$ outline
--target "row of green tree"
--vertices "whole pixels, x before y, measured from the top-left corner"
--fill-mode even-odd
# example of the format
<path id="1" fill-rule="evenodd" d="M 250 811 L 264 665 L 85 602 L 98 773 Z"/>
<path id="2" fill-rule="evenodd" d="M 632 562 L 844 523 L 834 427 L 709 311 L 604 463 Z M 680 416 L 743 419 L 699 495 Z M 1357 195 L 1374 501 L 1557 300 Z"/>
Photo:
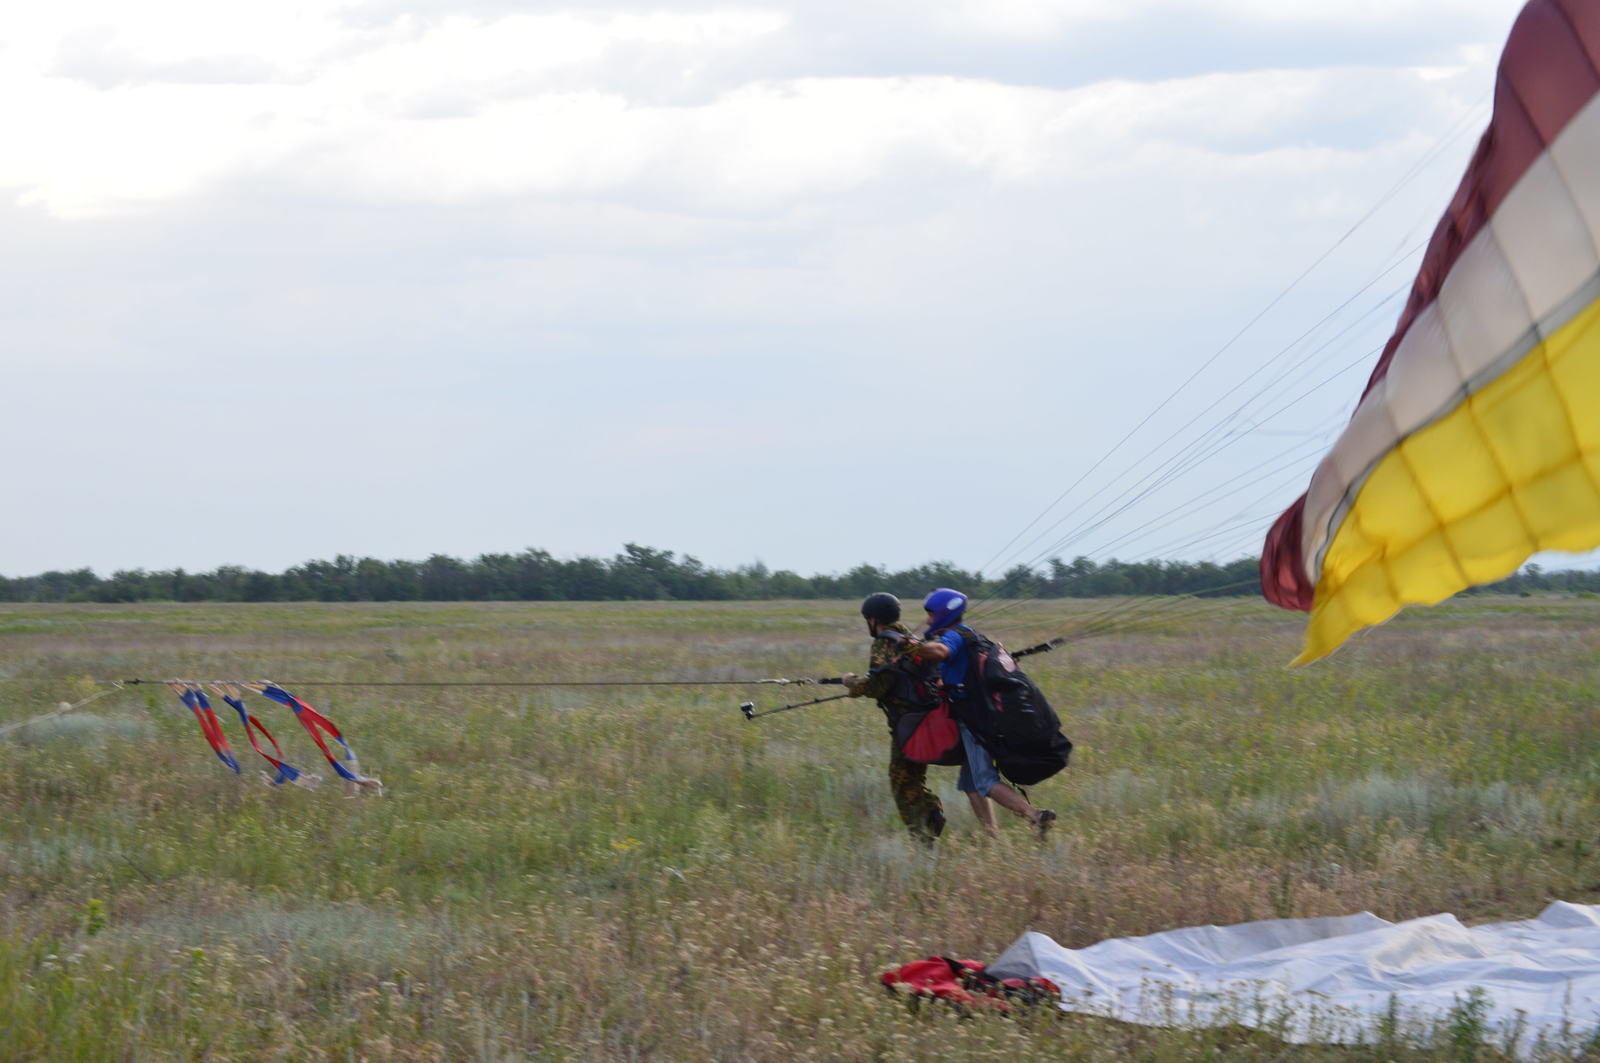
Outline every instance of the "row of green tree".
<path id="1" fill-rule="evenodd" d="M 228 565 L 209 572 L 125 570 L 102 578 L 88 568 L 0 580 L 0 602 L 277 601 L 547 601 L 849 599 L 886 589 L 912 600 L 939 586 L 960 588 L 977 597 L 1090 598 L 1135 595 L 1253 596 L 1259 594 L 1257 561 L 1251 557 L 1220 565 L 1211 562 L 1051 560 L 1041 567 L 1016 567 L 994 579 L 941 562 L 895 571 L 864 563 L 844 573 L 806 576 L 757 563 L 729 570 L 712 569 L 693 557 L 627 543 L 622 552 L 608 559 L 584 557 L 561 559 L 536 548 L 513 554 L 485 554 L 469 562 L 438 554 L 423 561 L 389 561 L 340 555 L 330 561 L 311 561 L 274 574 Z M 1507 579 L 1474 591 L 1509 593 L 1555 592 L 1600 593 L 1600 571 L 1546 570 L 1533 563 Z"/>
<path id="2" fill-rule="evenodd" d="M 864 563 L 844 573 L 806 576 L 757 563 L 729 570 L 710 568 L 694 557 L 627 543 L 623 551 L 608 559 L 585 557 L 562 559 L 536 548 L 513 554 L 486 554 L 468 562 L 439 554 L 422 561 L 388 561 L 339 555 L 331 561 L 311 561 L 274 574 L 228 565 L 209 572 L 125 570 L 101 578 L 88 568 L 0 580 L 0 602 L 277 601 L 537 601 L 849 599 L 886 589 L 914 600 L 939 586 L 956 587 L 980 597 L 1102 597 L 1124 595 L 1250 595 L 1258 593 L 1256 561 L 1247 558 L 1223 566 L 1206 562 L 1053 560 L 1038 568 L 1017 567 L 994 579 L 941 562 L 895 571 Z"/>

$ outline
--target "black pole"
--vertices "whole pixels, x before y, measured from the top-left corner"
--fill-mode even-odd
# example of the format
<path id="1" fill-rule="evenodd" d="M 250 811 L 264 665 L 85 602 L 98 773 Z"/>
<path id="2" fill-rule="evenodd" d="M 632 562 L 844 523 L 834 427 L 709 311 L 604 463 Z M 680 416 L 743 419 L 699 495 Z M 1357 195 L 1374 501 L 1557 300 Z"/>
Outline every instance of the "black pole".
<path id="1" fill-rule="evenodd" d="M 740 704 L 740 709 L 745 718 L 749 720 L 782 712 L 848 698 L 852 694 L 846 693 L 783 706 L 779 708 L 758 712 L 754 712 L 754 702 L 745 702 Z"/>

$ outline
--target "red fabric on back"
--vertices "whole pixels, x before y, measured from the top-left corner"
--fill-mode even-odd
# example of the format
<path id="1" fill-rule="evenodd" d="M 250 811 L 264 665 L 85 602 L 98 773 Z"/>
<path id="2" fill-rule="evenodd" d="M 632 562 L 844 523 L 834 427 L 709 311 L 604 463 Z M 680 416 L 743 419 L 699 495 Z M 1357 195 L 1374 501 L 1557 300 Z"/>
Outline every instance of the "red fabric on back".
<path id="1" fill-rule="evenodd" d="M 951 716 L 947 705 L 941 704 L 928 713 L 903 744 L 902 753 L 907 759 L 920 763 L 940 763 L 961 744 L 960 734 L 956 723 Z"/>

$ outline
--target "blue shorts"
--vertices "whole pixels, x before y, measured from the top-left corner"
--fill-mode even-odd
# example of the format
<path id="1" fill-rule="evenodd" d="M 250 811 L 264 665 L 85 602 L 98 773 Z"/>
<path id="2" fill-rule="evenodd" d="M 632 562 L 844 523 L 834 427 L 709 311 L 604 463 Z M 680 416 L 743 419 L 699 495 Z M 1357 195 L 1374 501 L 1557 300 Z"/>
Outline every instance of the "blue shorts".
<path id="1" fill-rule="evenodd" d="M 978 741 L 963 723 L 958 725 L 966 758 L 958 779 L 958 789 L 963 792 L 987 795 L 1001 780 L 992 756 Z"/>

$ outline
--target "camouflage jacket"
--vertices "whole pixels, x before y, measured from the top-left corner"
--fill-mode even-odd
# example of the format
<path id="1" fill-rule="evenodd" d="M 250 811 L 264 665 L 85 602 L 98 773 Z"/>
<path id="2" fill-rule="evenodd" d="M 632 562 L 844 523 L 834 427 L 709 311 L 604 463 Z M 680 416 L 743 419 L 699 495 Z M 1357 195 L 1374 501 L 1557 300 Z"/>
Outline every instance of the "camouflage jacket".
<path id="1" fill-rule="evenodd" d="M 884 711 L 891 725 L 906 710 L 931 708 L 937 702 L 938 672 L 936 663 L 917 663 L 912 656 L 921 643 L 902 623 L 895 623 L 883 627 L 872 642 L 867 677 L 862 689 L 863 695 L 874 699 Z"/>

